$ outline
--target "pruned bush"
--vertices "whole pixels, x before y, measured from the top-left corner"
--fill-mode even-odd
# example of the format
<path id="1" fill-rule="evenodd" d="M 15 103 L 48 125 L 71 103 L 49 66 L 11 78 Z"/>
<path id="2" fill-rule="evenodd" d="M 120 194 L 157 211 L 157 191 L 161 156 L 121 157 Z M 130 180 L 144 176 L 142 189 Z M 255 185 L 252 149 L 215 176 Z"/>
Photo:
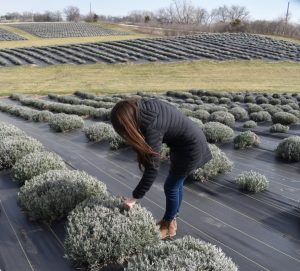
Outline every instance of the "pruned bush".
<path id="1" fill-rule="evenodd" d="M 288 112 L 294 109 L 289 105 L 287 104 L 281 104 L 283 105 L 278 105 L 276 106 L 285 112 Z"/>
<path id="2" fill-rule="evenodd" d="M 281 104 L 281 100 L 277 98 L 271 98 L 269 101 L 269 103 L 273 105 L 277 105 Z"/>
<path id="3" fill-rule="evenodd" d="M 251 128 L 249 129 L 256 128 L 257 127 L 257 123 L 255 121 L 251 120 L 250 121 L 246 121 L 243 126 L 245 128 Z"/>
<path id="4" fill-rule="evenodd" d="M 189 117 L 189 119 L 190 119 L 195 123 L 196 123 L 199 128 L 202 129 L 204 126 L 203 122 L 199 119 L 193 117 Z"/>
<path id="5" fill-rule="evenodd" d="M 106 185 L 84 172 L 80 171 L 62 170 L 52 170 L 43 174 L 36 176 L 31 179 L 26 181 L 24 185 L 20 189 L 18 196 L 18 200 L 21 206 L 26 212 L 31 220 L 38 220 L 50 222 L 60 219 L 68 215 L 68 213 L 76 207 L 76 205 L 88 198 L 99 195 L 102 198 L 107 197 Z"/>
<path id="6" fill-rule="evenodd" d="M 256 103 L 255 97 L 248 95 L 244 97 L 244 102 L 247 103 Z"/>
<path id="7" fill-rule="evenodd" d="M 132 255 L 142 252 L 146 246 L 153 246 L 159 243 L 159 236 L 158 229 L 151 213 L 137 204 L 131 210 L 127 211 L 123 209 L 122 200 L 112 197 L 106 200 L 96 198 L 92 198 L 81 203 L 69 214 L 66 232 L 65 247 L 67 256 L 71 261 L 94 270 L 100 270 L 102 266 L 112 263 L 122 263 Z"/>
<path id="8" fill-rule="evenodd" d="M 276 149 L 276 154 L 277 156 L 289 161 L 300 161 L 300 136 L 292 136 L 282 140 L 279 144 Z"/>
<path id="9" fill-rule="evenodd" d="M 248 112 L 249 114 L 257 112 L 263 111 L 263 108 L 261 106 L 254 104 L 249 104 L 248 107 Z"/>
<path id="10" fill-rule="evenodd" d="M 219 122 L 226 125 L 230 127 L 234 126 L 235 122 L 235 118 L 231 113 L 219 111 L 218 111 L 211 113 L 209 120 L 213 122 Z"/>
<path id="11" fill-rule="evenodd" d="M 225 106 L 217 105 L 213 105 L 209 107 L 209 113 L 217 112 L 218 111 L 227 112 L 228 110 Z"/>
<path id="12" fill-rule="evenodd" d="M 110 138 L 109 139 L 110 148 L 113 150 L 116 150 L 121 148 L 124 147 L 128 146 L 127 142 L 120 136 L 115 132 L 114 135 L 110 136 L 112 137 Z"/>
<path id="13" fill-rule="evenodd" d="M 229 113 L 231 113 L 234 117 L 236 121 L 242 121 L 248 119 L 248 112 L 243 108 L 238 106 L 238 107 L 231 108 L 229 111 Z"/>
<path id="14" fill-rule="evenodd" d="M 256 146 L 257 146 L 260 144 L 260 140 L 258 136 L 254 133 L 250 131 L 246 131 L 241 133 L 234 138 L 234 148 L 239 149 L 243 149 L 247 147 Z"/>
<path id="15" fill-rule="evenodd" d="M 289 130 L 289 126 L 283 125 L 279 123 L 275 124 L 273 124 L 270 128 L 270 132 L 273 133 L 287 133 Z"/>
<path id="16" fill-rule="evenodd" d="M 266 111 L 261 111 L 259 112 L 255 112 L 250 114 L 250 119 L 257 122 L 263 122 L 270 121 L 272 120 L 272 116 Z"/>
<path id="17" fill-rule="evenodd" d="M 267 104 L 269 101 L 269 99 L 263 96 L 257 96 L 256 99 L 256 103 L 259 104 Z"/>
<path id="18" fill-rule="evenodd" d="M 170 156 L 170 149 L 166 144 L 162 144 L 162 146 L 160 152 L 160 159 L 163 161 L 168 160 Z"/>
<path id="19" fill-rule="evenodd" d="M 234 102 L 244 102 L 244 96 L 240 94 L 234 94 L 233 99 Z"/>
<path id="20" fill-rule="evenodd" d="M 232 262 L 231 258 L 227 257 L 221 249 L 211 244 L 194 238 L 189 236 L 186 236 L 181 239 L 176 240 L 172 242 L 162 242 L 158 245 L 153 247 L 148 247 L 141 253 L 129 259 L 127 268 L 124 269 L 127 271 L 135 271 L 139 270 L 148 271 L 175 271 L 173 270 L 192 271 L 208 270 L 219 271 L 237 271 L 238 269 L 236 265 Z"/>
<path id="21" fill-rule="evenodd" d="M 292 110 L 287 113 L 289 113 L 295 115 L 299 120 L 300 118 L 300 110 Z"/>
<path id="22" fill-rule="evenodd" d="M 213 143 L 223 143 L 228 142 L 232 140 L 234 136 L 234 131 L 229 127 L 221 123 L 217 122 L 209 122 L 205 124 L 203 128 L 204 133 L 208 142 Z"/>
<path id="23" fill-rule="evenodd" d="M 231 162 L 223 151 L 215 145 L 209 144 L 209 148 L 211 152 L 212 156 L 212 159 L 202 167 L 194 171 L 192 175 L 192 178 L 197 181 L 201 181 L 202 182 L 210 179 L 220 174 L 226 173 L 231 171 L 233 167 L 233 163 Z"/>
<path id="24" fill-rule="evenodd" d="M 203 122 L 207 122 L 210 116 L 210 113 L 209 112 L 205 110 L 199 109 L 200 110 L 193 111 L 193 112 L 190 116 L 200 120 Z"/>
<path id="25" fill-rule="evenodd" d="M 212 96 L 208 97 L 207 103 L 208 101 L 208 103 L 217 104 L 219 103 L 219 101 L 218 97 Z"/>
<path id="26" fill-rule="evenodd" d="M 21 130 L 15 126 L 7 123 L 0 123 L 0 141 L 7 137 L 12 136 L 25 136 L 25 133 Z"/>
<path id="27" fill-rule="evenodd" d="M 229 104 L 231 101 L 231 99 L 226 97 L 223 97 L 219 99 L 219 103 L 222 104 Z"/>
<path id="28" fill-rule="evenodd" d="M 55 115 L 51 112 L 46 110 L 42 111 L 39 112 L 39 113 L 34 116 L 33 120 L 37 122 L 49 122 L 52 118 Z"/>
<path id="29" fill-rule="evenodd" d="M 296 124 L 299 120 L 296 116 L 290 113 L 286 112 L 278 112 L 273 115 L 272 120 L 274 124 L 279 123 L 285 125 L 287 125 Z"/>
<path id="30" fill-rule="evenodd" d="M 84 122 L 82 118 L 76 115 L 69 115 L 63 113 L 57 114 L 52 117 L 49 123 L 50 128 L 57 132 L 65 132 L 70 131 L 76 129 L 82 128 L 84 124 Z"/>
<path id="31" fill-rule="evenodd" d="M 115 136 L 115 132 L 112 126 L 112 125 L 105 123 L 98 123 L 84 129 L 85 134 L 89 141 L 96 142 L 98 142 L 108 140 L 114 136 Z"/>
<path id="32" fill-rule="evenodd" d="M 17 181 L 20 185 L 24 185 L 25 181 L 51 170 L 61 170 L 67 168 L 62 158 L 56 154 L 51 152 L 35 152 L 29 154 L 25 156 L 21 159 L 16 162 L 12 169 L 12 173 L 13 179 Z"/>
<path id="33" fill-rule="evenodd" d="M 0 170 L 5 169 L 11 168 L 16 162 L 17 161 L 22 158 L 26 155 L 35 152 L 43 151 L 43 145 L 38 141 L 30 137 L 26 136 L 9 136 L 0 141 Z"/>
<path id="34" fill-rule="evenodd" d="M 111 113 L 111 109 L 107 109 L 99 108 L 100 109 L 96 109 L 92 110 L 90 114 L 92 118 L 98 119 L 104 121 L 108 121 L 110 118 Z"/>
<path id="35" fill-rule="evenodd" d="M 283 110 L 275 106 L 271 106 L 273 107 L 268 107 L 263 110 L 266 111 L 270 113 L 272 117 L 275 113 L 280 112 L 284 111 Z"/>
<path id="36" fill-rule="evenodd" d="M 257 172 L 250 170 L 252 171 L 247 171 L 243 172 L 236 178 L 236 182 L 241 190 L 245 190 L 251 192 L 260 192 L 265 190 L 268 188 L 269 182 L 265 176 Z"/>

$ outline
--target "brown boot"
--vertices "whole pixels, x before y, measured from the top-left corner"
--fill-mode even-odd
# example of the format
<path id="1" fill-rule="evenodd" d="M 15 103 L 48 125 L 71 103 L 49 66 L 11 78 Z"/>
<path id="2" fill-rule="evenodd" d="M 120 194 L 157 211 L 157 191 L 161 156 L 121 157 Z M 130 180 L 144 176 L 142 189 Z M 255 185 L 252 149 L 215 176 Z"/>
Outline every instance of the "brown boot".
<path id="1" fill-rule="evenodd" d="M 170 221 L 169 228 L 169 236 L 172 237 L 176 236 L 177 228 L 177 223 L 176 219 L 174 219 Z"/>
<path id="2" fill-rule="evenodd" d="M 176 234 L 177 228 L 177 224 L 176 219 L 175 219 L 168 221 L 166 220 L 162 220 L 156 224 L 160 226 L 160 235 L 162 240 L 166 239 L 167 238 L 174 237 Z"/>
<path id="3" fill-rule="evenodd" d="M 165 220 L 162 219 L 161 221 L 156 224 L 159 226 L 160 234 L 160 236 L 162 240 L 168 238 L 169 236 L 169 222 Z"/>

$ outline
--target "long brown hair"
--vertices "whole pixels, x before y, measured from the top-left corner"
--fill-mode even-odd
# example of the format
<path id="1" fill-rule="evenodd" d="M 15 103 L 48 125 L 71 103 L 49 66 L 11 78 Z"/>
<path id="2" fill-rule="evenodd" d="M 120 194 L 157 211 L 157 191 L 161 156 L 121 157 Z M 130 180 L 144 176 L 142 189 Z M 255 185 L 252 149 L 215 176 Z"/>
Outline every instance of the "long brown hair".
<path id="1" fill-rule="evenodd" d="M 128 144 L 132 146 L 135 151 L 136 151 L 139 165 L 139 168 L 145 167 L 151 163 L 151 157 L 159 157 L 159 154 L 152 149 L 145 140 L 145 139 L 139 128 L 138 119 L 139 110 L 137 104 L 139 98 L 130 98 L 119 102 L 115 105 L 111 112 L 111 121 L 114 128 L 117 133 L 126 140 Z"/>

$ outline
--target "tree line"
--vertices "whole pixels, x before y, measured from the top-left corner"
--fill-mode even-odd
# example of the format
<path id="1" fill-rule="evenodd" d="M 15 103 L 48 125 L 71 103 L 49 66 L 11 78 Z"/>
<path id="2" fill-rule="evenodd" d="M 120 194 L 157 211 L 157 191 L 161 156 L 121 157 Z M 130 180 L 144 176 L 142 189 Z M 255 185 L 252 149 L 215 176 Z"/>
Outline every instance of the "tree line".
<path id="1" fill-rule="evenodd" d="M 69 6 L 61 11 L 46 11 L 41 13 L 39 12 L 25 12 L 21 13 L 17 12 L 11 12 L 7 13 L 4 15 L 0 16 L 3 22 L 4 21 L 10 21 L 31 22 L 60 22 L 64 21 L 64 20 L 69 22 L 88 21 L 96 21 L 98 20 L 98 16 L 94 13 L 90 13 L 87 15 L 82 15 L 79 8 L 75 6 Z"/>

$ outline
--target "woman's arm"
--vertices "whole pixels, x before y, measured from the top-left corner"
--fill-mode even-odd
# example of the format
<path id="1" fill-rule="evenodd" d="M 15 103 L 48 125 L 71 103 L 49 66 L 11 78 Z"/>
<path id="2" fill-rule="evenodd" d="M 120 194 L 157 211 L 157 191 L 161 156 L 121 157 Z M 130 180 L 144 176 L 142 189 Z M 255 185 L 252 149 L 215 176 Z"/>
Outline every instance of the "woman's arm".
<path id="1" fill-rule="evenodd" d="M 132 193 L 133 197 L 133 198 L 138 199 L 142 198 L 151 187 L 158 174 L 158 172 L 160 164 L 160 158 L 161 157 L 157 156 L 151 158 L 150 165 L 146 166 L 142 177 L 139 183 Z M 145 139 L 148 144 L 153 150 L 159 154 L 162 144 L 163 136 L 161 132 L 155 129 L 151 128 L 150 128 L 146 131 L 145 135 Z"/>

